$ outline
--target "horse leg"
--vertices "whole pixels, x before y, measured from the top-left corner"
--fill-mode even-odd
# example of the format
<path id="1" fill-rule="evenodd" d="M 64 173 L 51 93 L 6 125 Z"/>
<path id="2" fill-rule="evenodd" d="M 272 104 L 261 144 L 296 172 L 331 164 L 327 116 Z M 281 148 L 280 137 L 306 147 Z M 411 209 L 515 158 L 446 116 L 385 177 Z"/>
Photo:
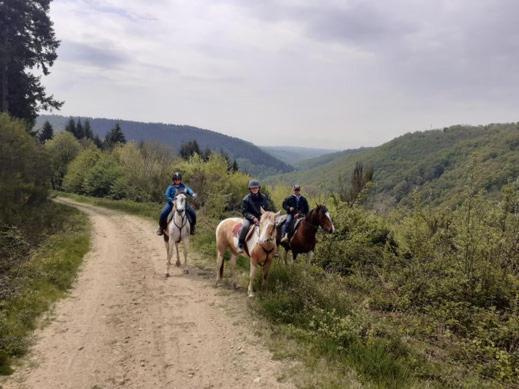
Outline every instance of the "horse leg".
<path id="1" fill-rule="evenodd" d="M 263 268 L 262 287 L 263 288 L 266 286 L 267 282 L 268 275 L 270 266 L 271 266 L 272 260 L 271 256 L 269 255 L 266 259 Z"/>
<path id="2" fill-rule="evenodd" d="M 176 266 L 179 267 L 180 267 L 181 264 L 179 251 L 178 244 L 179 243 L 175 242 L 176 256 L 177 260 L 176 261 Z"/>
<path id="3" fill-rule="evenodd" d="M 314 252 L 313 250 L 308 253 L 309 263 L 311 264 L 313 262 L 314 256 Z"/>
<path id="4" fill-rule="evenodd" d="M 232 284 L 233 288 L 237 289 L 238 285 L 236 278 L 236 269 L 237 255 L 233 254 L 231 254 L 230 263 L 231 261 L 231 270 Z"/>
<path id="5" fill-rule="evenodd" d="M 184 271 L 183 269 L 184 274 L 188 274 L 189 272 L 189 270 L 187 264 L 188 252 L 189 240 L 186 236 L 186 239 L 182 241 L 183 243 L 184 264 Z"/>
<path id="6" fill-rule="evenodd" d="M 288 265 L 288 251 L 285 247 L 284 251 L 283 258 L 285 265 Z"/>
<path id="7" fill-rule="evenodd" d="M 217 260 L 216 277 L 216 281 L 215 286 L 217 286 L 219 281 L 223 278 L 224 266 L 224 250 L 219 250 L 221 249 L 217 248 Z"/>
<path id="8" fill-rule="evenodd" d="M 165 243 L 167 254 L 166 269 L 165 276 L 168 277 L 169 277 L 169 269 L 170 269 L 172 253 L 171 242 L 165 241 Z"/>
<path id="9" fill-rule="evenodd" d="M 250 273 L 249 278 L 248 293 L 248 297 L 254 297 L 253 288 L 253 282 L 255 277 L 256 271 L 256 265 L 251 257 L 250 264 Z"/>

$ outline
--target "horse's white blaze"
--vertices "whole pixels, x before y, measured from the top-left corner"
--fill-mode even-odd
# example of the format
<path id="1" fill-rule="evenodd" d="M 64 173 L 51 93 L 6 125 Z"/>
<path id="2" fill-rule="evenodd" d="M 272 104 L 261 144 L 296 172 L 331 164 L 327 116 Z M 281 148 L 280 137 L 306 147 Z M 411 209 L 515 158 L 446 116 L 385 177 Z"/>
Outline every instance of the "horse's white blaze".
<path id="1" fill-rule="evenodd" d="M 326 216 L 329 220 L 331 224 L 332 228 L 332 233 L 335 232 L 335 228 L 330 214 L 329 212 L 326 212 Z"/>

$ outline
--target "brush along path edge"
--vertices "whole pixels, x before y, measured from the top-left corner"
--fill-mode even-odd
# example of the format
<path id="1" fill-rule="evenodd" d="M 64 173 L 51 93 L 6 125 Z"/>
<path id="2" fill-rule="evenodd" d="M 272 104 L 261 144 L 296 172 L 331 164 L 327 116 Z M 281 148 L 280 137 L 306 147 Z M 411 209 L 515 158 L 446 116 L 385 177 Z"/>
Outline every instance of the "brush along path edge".
<path id="1" fill-rule="evenodd" d="M 284 375 L 284 364 L 272 360 L 271 355 L 254 334 L 256 328 L 246 313 L 245 295 L 214 287 L 213 273 L 204 276 L 201 270 L 185 276 L 179 268 L 175 268 L 170 278 L 164 279 L 165 251 L 163 240 L 155 236 L 155 224 L 142 218 L 58 197 L 58 202 L 74 206 L 89 215 L 93 228 L 92 249 L 86 256 L 76 284 L 69 297 L 57 303 L 54 310 L 54 321 L 36 333 L 36 343 L 24 364 L 11 376 L 0 382 L 2 388 L 109 388 L 117 386 L 128 388 L 274 388 L 294 387 L 289 383 L 278 382 L 277 378 Z"/>

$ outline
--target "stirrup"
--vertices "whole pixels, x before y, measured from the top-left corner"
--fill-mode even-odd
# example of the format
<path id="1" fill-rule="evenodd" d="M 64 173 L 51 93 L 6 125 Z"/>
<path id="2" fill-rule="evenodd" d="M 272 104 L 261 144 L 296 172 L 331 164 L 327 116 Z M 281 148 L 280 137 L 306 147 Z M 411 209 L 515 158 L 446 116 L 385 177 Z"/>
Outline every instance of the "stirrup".
<path id="1" fill-rule="evenodd" d="M 156 233 L 158 236 L 162 236 L 164 233 L 163 229 L 161 228 L 163 227 L 159 227 L 159 228 L 156 232 Z"/>

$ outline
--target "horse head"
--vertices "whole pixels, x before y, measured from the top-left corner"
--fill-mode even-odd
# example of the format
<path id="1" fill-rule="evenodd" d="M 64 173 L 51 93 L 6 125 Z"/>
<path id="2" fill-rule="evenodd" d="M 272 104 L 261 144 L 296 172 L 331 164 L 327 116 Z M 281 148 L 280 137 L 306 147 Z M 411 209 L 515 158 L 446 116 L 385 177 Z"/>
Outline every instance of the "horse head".
<path id="1" fill-rule="evenodd" d="M 186 194 L 183 192 L 178 192 L 175 197 L 174 200 L 174 208 L 176 212 L 182 215 L 184 213 L 186 206 Z"/>
<path id="2" fill-rule="evenodd" d="M 260 244 L 269 243 L 275 244 L 276 238 L 276 218 L 280 215 L 279 211 L 275 213 L 274 212 L 266 211 L 261 207 L 261 214 L 259 230 L 260 234 L 259 241 Z"/>
<path id="3" fill-rule="evenodd" d="M 330 214 L 326 206 L 321 204 L 315 208 L 309 213 L 310 221 L 313 225 L 322 227 L 321 228 L 325 231 L 329 233 L 335 232 L 335 228 Z"/>

